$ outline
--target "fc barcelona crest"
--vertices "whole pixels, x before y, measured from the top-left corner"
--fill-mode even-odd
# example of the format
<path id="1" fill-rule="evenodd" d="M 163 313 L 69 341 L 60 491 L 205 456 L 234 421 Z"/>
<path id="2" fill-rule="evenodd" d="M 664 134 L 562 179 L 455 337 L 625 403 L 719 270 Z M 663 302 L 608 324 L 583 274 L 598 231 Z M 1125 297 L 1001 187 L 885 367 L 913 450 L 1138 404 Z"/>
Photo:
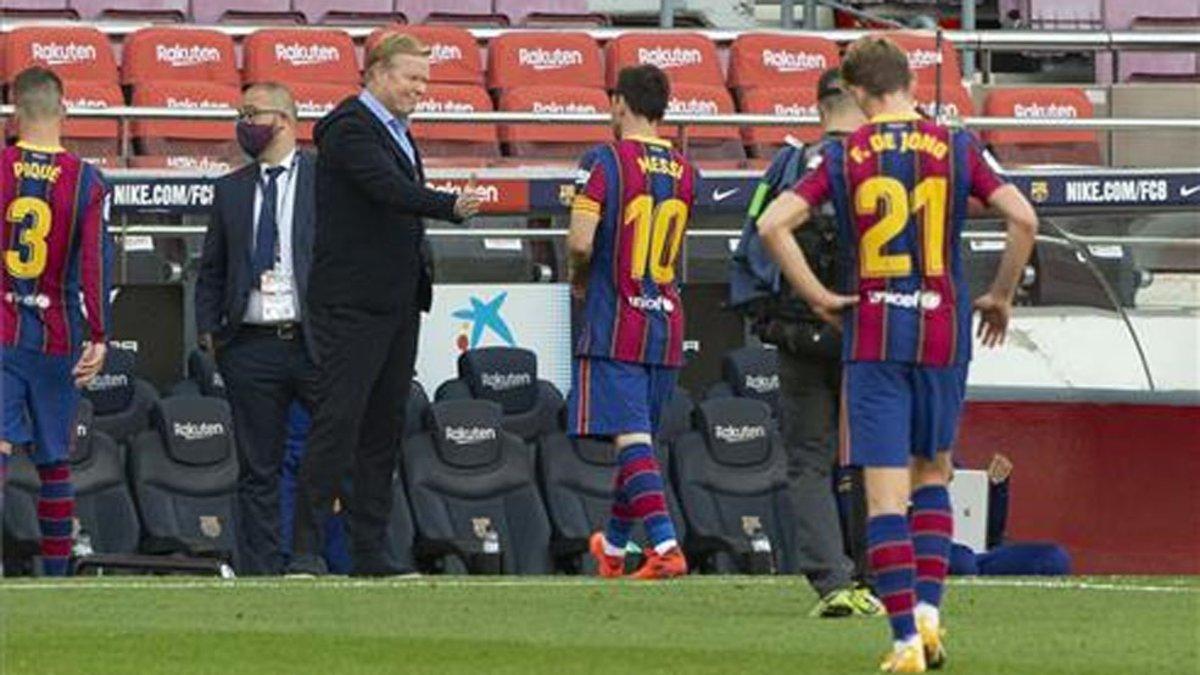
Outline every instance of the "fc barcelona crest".
<path id="1" fill-rule="evenodd" d="M 199 519 L 200 530 L 203 535 L 209 538 L 214 539 L 219 538 L 222 532 L 222 527 L 218 516 L 205 516 L 201 515 Z"/>
<path id="2" fill-rule="evenodd" d="M 1049 197 L 1049 189 L 1048 182 L 1043 180 L 1031 181 L 1030 190 L 1030 199 L 1036 203 L 1041 203 L 1046 201 Z"/>

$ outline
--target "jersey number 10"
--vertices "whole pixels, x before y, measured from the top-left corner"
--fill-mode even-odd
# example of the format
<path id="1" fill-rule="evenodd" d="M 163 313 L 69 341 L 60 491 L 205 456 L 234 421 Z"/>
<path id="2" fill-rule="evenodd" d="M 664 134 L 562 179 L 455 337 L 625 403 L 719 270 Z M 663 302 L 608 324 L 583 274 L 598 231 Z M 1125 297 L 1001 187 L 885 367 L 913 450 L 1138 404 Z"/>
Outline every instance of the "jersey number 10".
<path id="1" fill-rule="evenodd" d="M 675 198 L 669 198 L 655 205 L 654 200 L 650 195 L 639 195 L 628 202 L 624 209 L 624 225 L 634 227 L 632 247 L 631 276 L 637 281 L 649 276 L 655 284 L 668 284 L 675 280 L 675 263 L 681 244 L 688 214 L 687 203 Z"/>

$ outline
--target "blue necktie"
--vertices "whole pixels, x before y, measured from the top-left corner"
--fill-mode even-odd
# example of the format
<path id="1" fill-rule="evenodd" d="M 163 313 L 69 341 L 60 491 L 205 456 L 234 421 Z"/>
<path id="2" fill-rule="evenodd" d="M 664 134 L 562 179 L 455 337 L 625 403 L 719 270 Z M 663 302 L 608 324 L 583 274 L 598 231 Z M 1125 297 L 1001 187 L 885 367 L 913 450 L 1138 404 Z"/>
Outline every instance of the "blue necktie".
<path id="1" fill-rule="evenodd" d="M 398 120 L 394 118 L 389 121 L 389 125 L 393 130 L 401 148 L 406 156 L 414 167 L 416 166 L 415 153 L 413 148 L 410 142 L 404 125 Z"/>
<path id="2" fill-rule="evenodd" d="M 274 267 L 278 233 L 277 214 L 277 182 L 279 177 L 286 169 L 281 166 L 266 168 L 267 180 L 262 186 L 262 200 L 259 212 L 255 246 L 252 257 L 253 281 L 254 288 L 260 288 L 262 274 Z"/>

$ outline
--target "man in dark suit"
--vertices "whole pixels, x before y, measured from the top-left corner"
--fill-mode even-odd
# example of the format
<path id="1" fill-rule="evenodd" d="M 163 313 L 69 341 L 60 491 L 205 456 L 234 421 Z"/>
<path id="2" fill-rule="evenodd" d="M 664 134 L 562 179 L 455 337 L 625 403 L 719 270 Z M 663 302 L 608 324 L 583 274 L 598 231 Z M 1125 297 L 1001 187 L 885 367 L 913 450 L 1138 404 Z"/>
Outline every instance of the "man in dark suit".
<path id="1" fill-rule="evenodd" d="M 397 463 L 396 432 L 403 421 L 396 411 L 408 397 L 418 339 L 420 312 L 430 309 L 433 280 L 425 247 L 423 218 L 460 221 L 477 213 L 480 201 L 471 183 L 459 196 L 426 188 L 421 158 L 405 121 L 424 96 L 429 76 L 429 50 L 409 35 L 391 35 L 380 42 L 366 57 L 366 86 L 359 96 L 345 100 L 318 123 L 314 133 L 319 149 L 317 172 L 317 229 L 308 299 L 309 327 L 316 344 L 320 382 L 308 450 L 301 467 L 291 572 L 321 574 L 325 569 L 317 554 L 322 550 L 321 536 L 335 497 L 346 496 L 354 575 L 377 576 L 396 572 L 383 550 L 392 502 L 392 480 Z M 348 471 L 352 477 L 350 495 L 342 495 L 342 480 Z"/>
<path id="2" fill-rule="evenodd" d="M 195 293 L 196 321 L 201 348 L 213 352 L 225 383 L 233 414 L 240 465 L 238 500 L 242 574 L 278 574 L 284 569 L 280 541 L 279 484 L 290 404 L 297 398 L 311 408 L 316 392 L 315 342 L 306 327 L 308 311 L 305 301 L 315 226 L 315 158 L 296 150 L 296 106 L 289 90 L 279 84 L 257 84 L 245 91 L 237 129 L 238 142 L 254 161 L 218 180 Z"/>

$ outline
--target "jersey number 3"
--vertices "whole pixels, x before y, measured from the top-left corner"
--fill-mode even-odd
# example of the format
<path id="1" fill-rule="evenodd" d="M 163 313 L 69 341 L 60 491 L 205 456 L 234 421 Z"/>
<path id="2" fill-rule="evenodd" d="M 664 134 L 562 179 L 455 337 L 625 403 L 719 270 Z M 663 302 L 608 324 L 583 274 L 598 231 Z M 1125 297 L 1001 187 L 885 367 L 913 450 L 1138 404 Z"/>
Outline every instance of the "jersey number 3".
<path id="1" fill-rule="evenodd" d="M 624 224 L 634 228 L 632 250 L 631 277 L 639 280 L 648 275 L 657 284 L 668 284 L 675 280 L 675 265 L 688 215 L 687 203 L 675 198 L 669 198 L 656 205 L 650 195 L 640 195 L 627 202 L 624 211 Z"/>
<path id="2" fill-rule="evenodd" d="M 910 216 L 921 212 L 922 218 L 923 249 L 922 258 L 925 276 L 940 276 L 945 272 L 944 252 L 947 181 L 943 176 L 923 179 L 909 195 L 902 182 L 889 177 L 873 177 L 863 182 L 855 192 L 855 212 L 860 216 L 879 215 L 878 221 L 864 232 L 860 241 L 860 277 L 865 278 L 900 277 L 911 275 L 913 268 L 912 256 L 907 253 L 886 254 L 885 249 L 888 243 L 904 232 Z"/>
<path id="3" fill-rule="evenodd" d="M 5 215 L 6 220 L 16 228 L 21 228 L 19 234 L 19 242 L 25 250 L 8 250 L 4 252 L 4 264 L 9 274 L 16 278 L 28 279 L 40 276 L 46 267 L 48 256 L 48 246 L 46 240 L 51 228 L 51 210 L 47 201 L 34 197 L 21 197 L 12 201 Z M 28 227 L 23 225 L 28 217 L 29 221 Z"/>

